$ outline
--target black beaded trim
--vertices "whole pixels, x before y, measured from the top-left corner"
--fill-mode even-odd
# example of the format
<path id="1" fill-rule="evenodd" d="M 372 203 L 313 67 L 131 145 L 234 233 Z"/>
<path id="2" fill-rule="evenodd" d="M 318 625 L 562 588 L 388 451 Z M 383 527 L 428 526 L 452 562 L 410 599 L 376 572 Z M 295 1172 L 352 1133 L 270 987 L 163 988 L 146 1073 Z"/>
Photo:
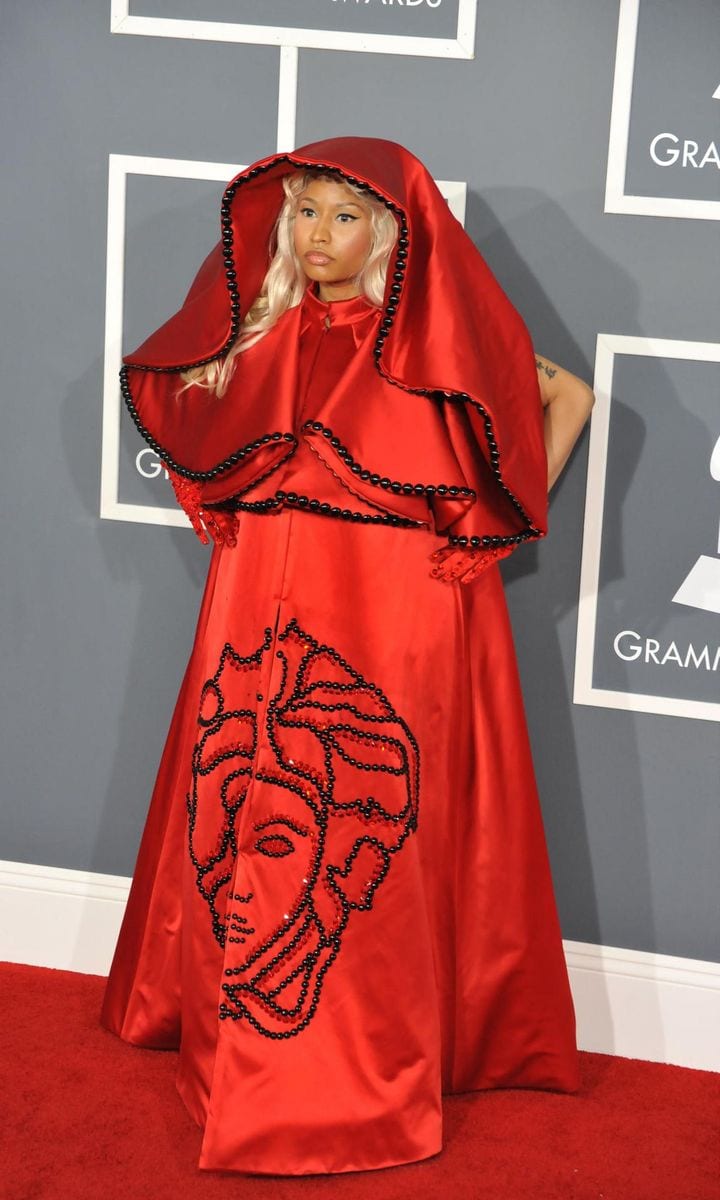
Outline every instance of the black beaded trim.
<path id="1" fill-rule="evenodd" d="M 198 721 L 200 734 L 192 752 L 192 789 L 186 798 L 188 817 L 188 845 L 190 857 L 196 874 L 196 885 L 202 898 L 208 904 L 213 935 L 221 948 L 225 945 L 229 920 L 234 915 L 221 912 L 217 905 L 218 894 L 230 882 L 238 849 L 236 835 L 236 819 L 245 798 L 252 774 L 252 766 L 257 750 L 257 720 L 255 712 L 249 708 L 227 709 L 220 678 L 227 667 L 242 671 L 258 671 L 264 655 L 272 645 L 272 628 L 264 630 L 264 642 L 255 652 L 247 656 L 240 656 L 229 643 L 225 643 L 215 674 L 203 684 Z M 222 818 L 214 851 L 202 856 L 196 844 L 195 832 L 201 779 L 212 774 L 224 763 L 233 764 L 234 768 L 224 775 L 219 790 Z M 229 728 L 251 731 L 247 746 L 242 741 L 230 744 L 220 736 Z M 215 699 L 215 710 L 211 716 L 203 716 L 203 707 L 209 696 Z M 213 755 L 212 748 L 216 740 L 225 748 Z M 233 936 L 232 941 L 244 940 Z"/>
<path id="2" fill-rule="evenodd" d="M 208 509 L 227 509 L 266 513 L 276 511 L 284 505 L 306 509 L 336 518 L 363 523 L 387 524 L 409 527 L 421 526 L 427 523 L 389 514 L 374 516 L 330 505 L 300 494 L 278 491 L 273 497 L 254 502 L 241 500 L 242 495 L 256 486 L 276 470 L 279 463 L 274 465 L 266 473 L 233 497 L 220 502 L 204 505 Z M 331 429 L 316 421 L 309 420 L 304 423 L 303 429 L 321 433 L 335 451 L 338 456 L 358 479 L 397 495 L 423 496 L 430 498 L 434 496 L 475 500 L 476 494 L 472 488 L 444 484 L 434 485 L 403 483 L 396 481 L 365 468 L 353 458 L 352 454 Z M 345 487 L 353 490 L 338 477 Z"/>
<path id="3" fill-rule="evenodd" d="M 253 478 L 238 491 L 230 497 L 220 501 L 203 504 L 203 509 L 214 510 L 227 510 L 232 508 L 235 501 L 256 488 L 277 471 L 294 453 L 297 446 L 297 439 L 295 445 L 280 459 L 273 463 L 261 474 Z"/>
<path id="4" fill-rule="evenodd" d="M 232 203 L 236 192 L 241 185 L 284 163 L 337 176 L 372 196 L 395 214 L 400 224 L 388 301 L 382 316 L 372 353 L 378 371 L 386 381 L 410 394 L 472 405 L 483 419 L 490 457 L 490 465 L 498 484 L 528 527 L 527 531 L 509 538 L 502 538 L 500 544 L 515 544 L 540 536 L 540 530 L 533 526 L 521 503 L 503 480 L 500 465 L 500 456 L 490 416 L 481 404 L 466 393 L 427 388 L 413 388 L 389 376 L 381 364 L 384 343 L 393 324 L 402 291 L 409 250 L 408 221 L 404 210 L 364 180 L 356 178 L 336 166 L 299 159 L 291 154 L 275 155 L 268 163 L 256 165 L 229 184 L 224 193 L 221 205 L 221 237 L 228 291 L 230 296 L 231 330 L 223 347 L 214 354 L 179 367 L 147 367 L 138 365 L 138 369 L 164 373 L 181 372 L 211 362 L 227 353 L 239 334 L 241 304 L 237 286 L 237 274 L 233 256 Z M 156 451 L 177 473 L 189 478 L 209 478 L 209 474 L 188 472 L 170 461 L 156 442 L 148 438 L 137 417 L 127 383 L 127 365 L 121 369 L 121 386 L 132 417 L 141 434 Z M 450 536 L 449 540 L 452 545 L 484 545 L 486 540 Z M 218 474 L 237 461 L 232 456 L 213 470 Z M 293 435 L 281 435 L 287 439 Z"/>
<path id="5" fill-rule="evenodd" d="M 515 535 L 499 536 L 476 536 L 472 537 L 449 535 L 448 540 L 449 544 L 457 547 L 484 548 L 516 545 L 541 536 L 541 531 L 532 524 L 529 517 L 521 503 L 503 480 L 500 467 L 500 454 L 494 434 L 491 419 L 481 404 L 473 399 L 466 393 L 456 393 L 435 390 L 431 394 L 437 399 L 470 404 L 482 416 L 485 429 L 485 436 L 489 447 L 490 465 L 499 487 L 506 495 L 516 510 L 528 526 L 527 530 Z"/>
<path id="6" fill-rule="evenodd" d="M 275 432 L 265 435 L 242 447 L 207 471 L 194 471 L 180 465 L 173 458 L 148 431 L 141 421 L 130 392 L 127 376 L 128 367 L 124 365 L 120 372 L 122 394 L 131 417 L 139 433 L 155 452 L 165 465 L 182 477 L 195 481 L 209 481 L 240 462 L 263 447 L 275 443 L 288 443 L 288 451 L 274 464 L 274 468 L 283 464 L 296 450 L 298 442 L 292 433 Z"/>
<path id="7" fill-rule="evenodd" d="M 498 536 L 462 536 L 448 535 L 448 541 L 450 545 L 466 548 L 495 548 L 519 544 L 533 537 L 539 536 L 539 530 L 532 528 L 527 531 L 516 535 Z"/>
<path id="8" fill-rule="evenodd" d="M 297 493 L 278 490 L 273 497 L 258 501 L 245 501 L 235 498 L 216 505 L 206 505 L 210 509 L 214 507 L 265 514 L 278 511 L 283 507 L 297 508 L 323 516 L 364 524 L 380 524 L 408 528 L 423 528 L 427 523 L 390 514 L 376 515 L 366 514 L 333 505 Z"/>
<path id="9" fill-rule="evenodd" d="M 380 475 L 362 467 L 353 457 L 349 451 L 331 429 L 319 422 L 309 420 L 303 425 L 303 429 L 310 429 L 323 435 L 329 442 L 339 457 L 358 478 L 373 485 L 396 494 L 423 496 L 433 496 L 477 499 L 474 489 L 452 485 L 433 485 L 402 483 Z"/>
<path id="10" fill-rule="evenodd" d="M 225 723 L 245 716 L 245 708 L 229 705 L 223 670 L 258 671 L 272 643 L 272 629 L 266 629 L 263 643 L 252 655 L 242 656 L 226 643 L 216 673 L 205 683 L 201 697 L 215 700 L 199 721 L 201 733 L 193 755 L 193 795 L 188 797 L 190 853 L 200 894 L 210 908 L 214 937 L 227 952 L 225 976 L 219 1019 L 246 1020 L 261 1036 L 287 1040 L 305 1029 L 317 1011 L 324 977 L 340 952 L 342 936 L 353 911 L 369 911 L 396 854 L 417 828 L 420 778 L 419 751 L 413 735 L 379 686 L 370 683 L 333 648 L 308 635 L 293 618 L 276 637 L 280 679 L 264 718 L 267 740 L 275 765 L 259 770 L 251 765 L 232 772 L 232 780 L 242 773 L 300 797 L 307 807 L 308 825 L 289 813 L 274 813 L 251 827 L 258 836 L 253 849 L 271 860 L 289 857 L 296 848 L 281 827 L 307 841 L 310 862 L 300 891 L 274 930 L 249 954 L 228 947 L 245 943 L 255 931 L 241 907 L 252 902 L 255 893 L 229 890 L 238 850 L 234 824 L 239 804 L 223 785 L 218 794 L 222 816 L 218 852 L 202 859 L 194 845 L 198 798 L 197 777 L 240 753 L 230 741 L 234 727 Z M 335 798 L 337 758 L 364 773 L 379 772 L 398 779 L 398 805 L 364 794 L 370 780 L 351 785 L 350 799 Z M 315 768 L 290 757 L 294 729 L 303 730 L 318 741 L 321 751 Z M 328 832 L 337 820 L 350 821 L 355 838 L 349 852 L 340 849 L 337 861 L 329 861 Z M 362 889 L 345 887 L 359 855 L 364 854 Z M 217 754 L 203 757 L 211 732 L 222 731 Z M 221 914 L 216 903 L 221 886 L 226 888 L 227 913 Z M 333 704 L 308 698 L 320 692 L 338 699 Z M 258 738 L 241 753 L 257 758 Z M 314 895 L 322 887 L 324 904 L 318 907 Z M 350 752 L 347 745 L 355 741 L 363 750 Z M 329 897 L 334 916 L 326 914 Z M 207 877 L 214 872 L 211 889 Z"/>

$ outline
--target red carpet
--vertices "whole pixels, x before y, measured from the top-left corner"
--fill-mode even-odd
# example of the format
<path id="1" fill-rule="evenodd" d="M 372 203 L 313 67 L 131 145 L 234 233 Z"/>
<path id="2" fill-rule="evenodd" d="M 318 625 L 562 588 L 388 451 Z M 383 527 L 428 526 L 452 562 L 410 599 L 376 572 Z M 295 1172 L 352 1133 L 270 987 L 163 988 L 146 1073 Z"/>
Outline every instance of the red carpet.
<path id="1" fill-rule="evenodd" d="M 199 1198 L 302 1200 L 329 1197 L 345 1200 L 396 1200 L 401 1197 L 447 1197 L 457 1200 L 718 1200 L 718 1123 L 720 1075 L 590 1053 L 582 1054 L 583 1090 L 575 1096 L 513 1090 L 469 1094 L 445 1099 L 445 1151 L 427 1162 L 376 1172 L 288 1179 L 201 1172 L 196 1168 L 201 1133 L 188 1116 L 174 1088 L 175 1053 L 139 1050 L 124 1044 L 97 1025 L 104 982 L 102 978 L 2 963 L 0 967 L 0 1000 L 3 1017 L 0 1038 L 0 1083 L 2 1099 L 0 1189 L 3 1200 L 188 1200 Z"/>

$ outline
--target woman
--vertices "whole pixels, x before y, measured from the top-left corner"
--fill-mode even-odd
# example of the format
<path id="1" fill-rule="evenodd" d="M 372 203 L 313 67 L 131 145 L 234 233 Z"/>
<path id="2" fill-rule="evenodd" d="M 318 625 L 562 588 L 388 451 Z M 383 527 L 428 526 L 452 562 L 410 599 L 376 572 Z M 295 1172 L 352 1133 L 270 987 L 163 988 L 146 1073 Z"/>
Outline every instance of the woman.
<path id="1" fill-rule="evenodd" d="M 525 327 L 419 161 L 395 142 L 341 137 L 268 157 L 231 180 L 222 199 L 222 240 L 202 266 L 180 311 L 123 363 L 122 390 L 138 428 L 167 464 L 177 493 L 200 536 L 216 540 L 191 654 L 159 772 L 102 1012 L 105 1026 L 137 1045 L 180 1048 L 177 1086 L 189 1111 L 204 1130 L 200 1167 L 293 1175 L 367 1169 L 426 1159 L 442 1147 L 441 1092 L 506 1086 L 577 1090 L 575 1026 L 511 635 L 497 560 L 546 531 L 547 494 L 588 416 L 592 398 L 584 383 L 534 353 Z"/>

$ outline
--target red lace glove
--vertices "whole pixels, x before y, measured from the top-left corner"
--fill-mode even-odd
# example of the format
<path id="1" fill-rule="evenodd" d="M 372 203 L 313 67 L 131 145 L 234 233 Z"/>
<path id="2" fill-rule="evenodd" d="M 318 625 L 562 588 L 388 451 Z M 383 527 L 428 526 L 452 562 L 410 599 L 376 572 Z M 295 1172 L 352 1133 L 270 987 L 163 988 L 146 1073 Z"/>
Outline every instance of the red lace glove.
<path id="1" fill-rule="evenodd" d="M 195 532 L 203 544 L 209 544 L 210 537 L 218 545 L 235 546 L 238 521 L 235 513 L 226 510 L 206 509 L 201 504 L 201 486 L 196 482 L 188 480 L 178 475 L 163 463 L 167 471 L 178 502 L 188 517 Z"/>
<path id="2" fill-rule="evenodd" d="M 436 564 L 430 572 L 430 576 L 446 583 L 458 582 L 466 584 L 474 580 L 485 570 L 499 560 L 511 554 L 516 547 L 513 545 L 498 547 L 474 549 L 468 549 L 452 546 L 441 547 L 430 555 L 430 561 Z"/>

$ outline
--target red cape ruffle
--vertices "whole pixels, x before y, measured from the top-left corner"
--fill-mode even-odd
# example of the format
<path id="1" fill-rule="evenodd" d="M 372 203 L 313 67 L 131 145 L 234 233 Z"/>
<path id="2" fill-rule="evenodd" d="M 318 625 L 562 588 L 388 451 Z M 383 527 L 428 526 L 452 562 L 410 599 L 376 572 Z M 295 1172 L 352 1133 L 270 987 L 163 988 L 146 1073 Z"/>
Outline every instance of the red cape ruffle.
<path id="1" fill-rule="evenodd" d="M 124 398 L 138 429 L 192 496 L 192 506 L 223 505 L 243 495 L 295 452 L 300 438 L 312 438 L 339 476 L 351 475 L 353 487 L 393 514 L 423 504 L 437 533 L 448 535 L 449 545 L 488 550 L 488 561 L 513 550 L 520 542 L 545 536 L 547 528 L 547 465 L 543 434 L 543 415 L 533 349 L 527 329 L 480 254 L 452 213 L 425 166 L 401 145 L 381 139 L 350 137 L 328 140 L 267 157 L 237 175 L 226 187 L 221 207 L 221 240 L 204 261 L 179 311 L 123 361 L 121 376 Z M 237 358 L 231 385 L 222 400 L 194 387 L 177 396 L 180 370 L 223 356 L 234 342 L 242 319 L 259 291 L 271 257 L 270 236 L 283 197 L 282 176 L 304 166 L 321 167 L 363 187 L 387 204 L 398 221 L 399 233 L 377 333 L 358 349 L 357 357 L 328 397 L 321 430 L 300 427 L 297 411 L 299 308 L 289 309 L 265 337 Z"/>

